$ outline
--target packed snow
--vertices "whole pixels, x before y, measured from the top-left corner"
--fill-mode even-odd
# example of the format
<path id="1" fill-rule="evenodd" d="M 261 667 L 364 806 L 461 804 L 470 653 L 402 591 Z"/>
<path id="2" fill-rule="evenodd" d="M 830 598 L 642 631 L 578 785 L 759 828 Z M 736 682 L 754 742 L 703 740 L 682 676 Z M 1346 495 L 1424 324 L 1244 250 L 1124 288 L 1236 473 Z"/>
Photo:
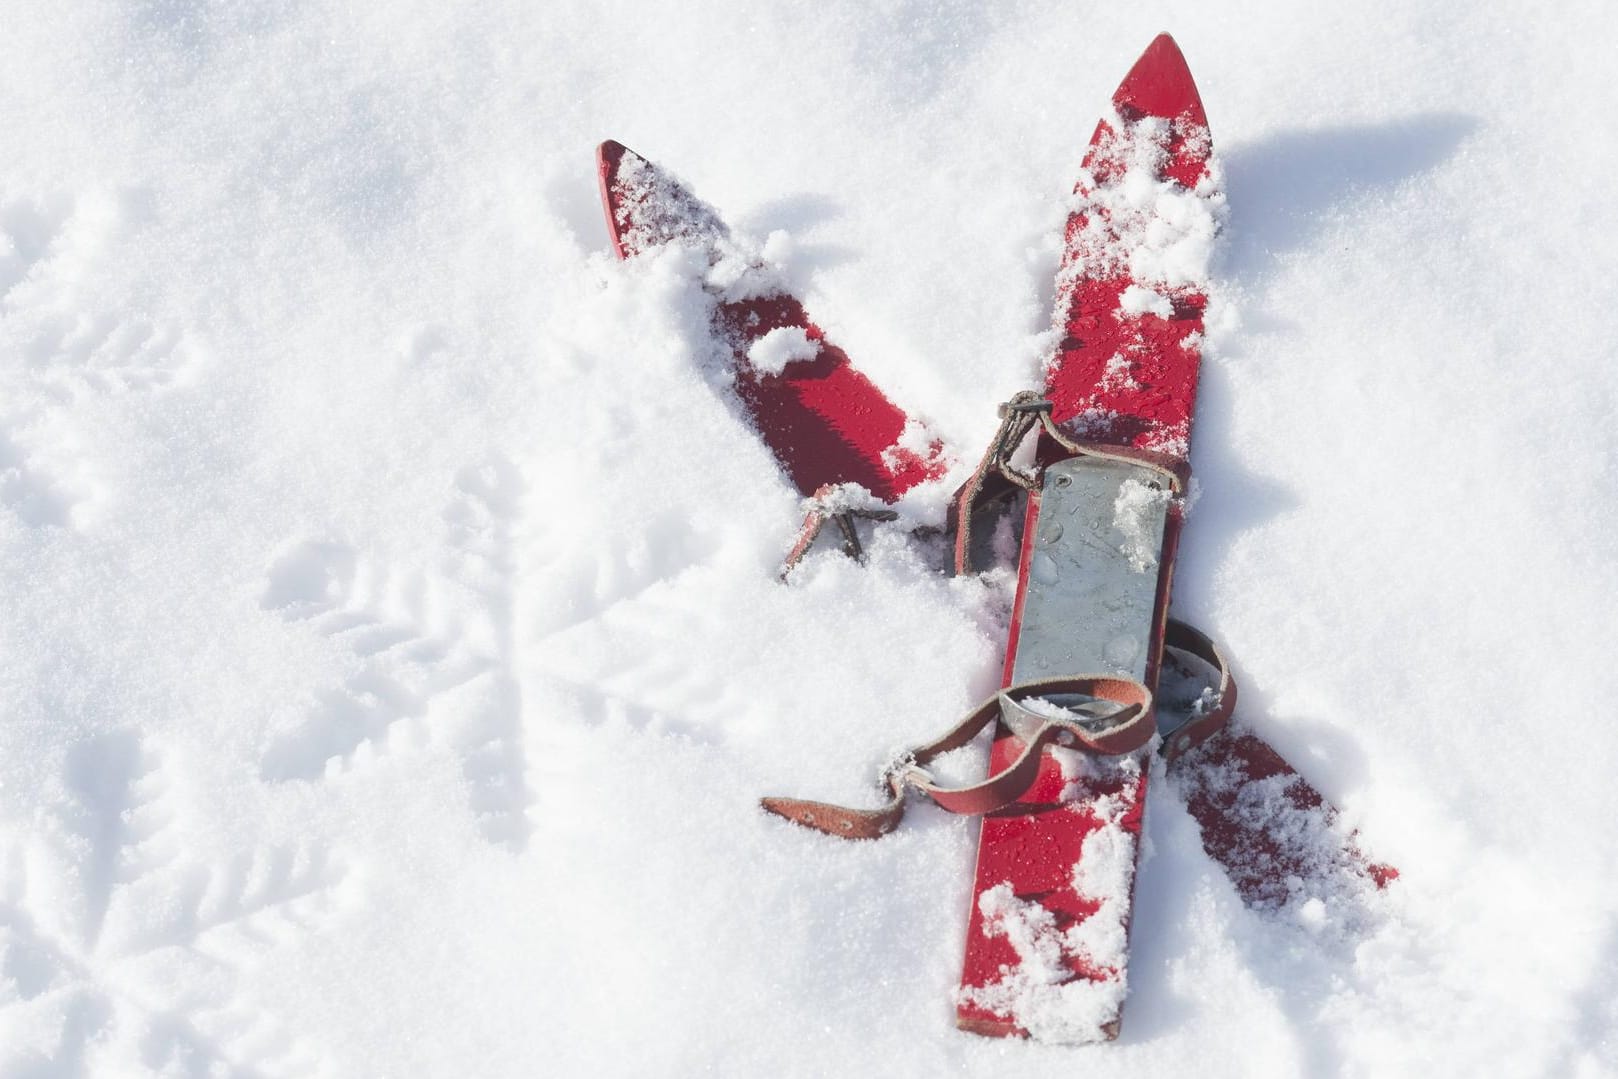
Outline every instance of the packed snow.
<path id="1" fill-rule="evenodd" d="M 0 44 L 0 1076 L 1085 1075 L 1618 1075 L 1617 731 L 1606 723 L 1618 516 L 1618 349 L 1606 314 L 1618 297 L 1616 84 L 1605 60 L 1618 9 L 1375 2 L 1347 7 L 902 3 L 624 5 L 19 0 Z M 876 527 L 862 568 L 824 544 L 783 587 L 774 575 L 803 517 L 798 499 L 711 376 L 704 289 L 751 288 L 746 263 L 616 262 L 599 208 L 593 147 L 615 137 L 688 180 L 871 378 L 969 463 L 997 426 L 994 404 L 1038 382 L 1068 195 L 1113 86 L 1160 29 L 1176 34 L 1206 101 L 1229 207 L 1217 241 L 1191 218 L 1140 267 L 1165 283 L 1203 257 L 1214 272 L 1193 457 L 1199 493 L 1181 542 L 1175 609 L 1219 639 L 1242 679 L 1240 714 L 1337 803 L 1365 849 L 1402 872 L 1385 894 L 1289 895 L 1249 907 L 1202 846 L 1173 772 L 1151 784 L 1120 1040 L 1081 1048 L 979 1038 L 952 1027 L 977 828 L 922 805 L 881 842 L 841 843 L 762 814 L 763 792 L 868 804 L 875 765 L 939 730 L 998 684 L 1011 573 L 949 580 L 903 528 Z M 905 522 L 941 523 L 948 480 L 909 495 Z"/>
<path id="2" fill-rule="evenodd" d="M 1113 507 L 1113 528 L 1122 535 L 1123 541 L 1120 547 L 1135 572 L 1142 573 L 1157 566 L 1166 508 L 1172 496 L 1161 484 L 1132 478 L 1121 483 Z"/>
<path id="3" fill-rule="evenodd" d="M 1124 289 L 1120 297 L 1120 310 L 1127 315 L 1153 314 L 1161 318 L 1170 318 L 1174 312 L 1171 298 L 1153 289 L 1133 284 Z"/>
<path id="4" fill-rule="evenodd" d="M 747 351 L 747 361 L 762 374 L 779 375 L 793 362 L 812 359 L 818 354 L 819 345 L 811 339 L 803 328 L 792 326 L 773 329 L 754 342 Z"/>
<path id="5" fill-rule="evenodd" d="M 1083 215 L 1083 225 L 1071 239 L 1075 253 L 1065 270 L 1074 276 L 1107 276 L 1125 273 L 1136 282 L 1168 289 L 1194 287 L 1206 280 L 1216 240 L 1228 206 L 1218 154 L 1213 157 L 1195 189 L 1188 190 L 1176 181 L 1160 177 L 1162 162 L 1167 158 L 1176 123 L 1152 116 L 1130 122 L 1108 109 L 1105 118 L 1115 133 L 1099 147 L 1100 160 L 1121 170 L 1117 176 L 1098 177 L 1079 172 L 1080 193 L 1071 200 L 1070 209 Z M 1122 309 L 1137 314 L 1152 307 L 1141 300 L 1153 290 L 1139 283 L 1124 290 Z M 1195 145 L 1202 155 L 1209 149 L 1200 138 Z"/>

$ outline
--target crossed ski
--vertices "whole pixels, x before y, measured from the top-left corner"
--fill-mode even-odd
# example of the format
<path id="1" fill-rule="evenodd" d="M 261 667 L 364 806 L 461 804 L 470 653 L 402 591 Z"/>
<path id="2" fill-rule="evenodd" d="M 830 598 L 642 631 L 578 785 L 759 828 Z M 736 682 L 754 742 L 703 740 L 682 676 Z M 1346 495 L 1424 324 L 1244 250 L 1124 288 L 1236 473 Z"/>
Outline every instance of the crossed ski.
<path id="1" fill-rule="evenodd" d="M 860 811 L 789 799 L 771 800 L 775 812 L 834 834 L 878 836 L 895 825 L 910 789 L 947 808 L 984 814 L 961 988 L 956 993 L 959 1026 L 978 1033 L 1083 1042 L 1116 1036 L 1126 987 L 1127 940 L 1147 781 L 1146 744 L 1156 729 L 1207 853 L 1222 866 L 1245 903 L 1263 908 L 1385 885 L 1398 873 L 1365 857 L 1318 790 L 1232 712 L 1236 692 L 1212 643 L 1168 619 L 1169 586 L 1181 522 L 1206 287 L 1194 255 L 1217 227 L 1218 177 L 1200 97 L 1179 49 L 1167 34 L 1158 36 L 1123 80 L 1091 143 L 1066 231 L 1055 318 L 1062 340 L 1045 365 L 1046 386 L 1003 406 L 1003 425 L 952 512 L 958 568 L 970 568 L 972 518 L 980 504 L 1027 489 L 1019 584 L 1002 693 L 882 774 L 888 806 Z M 851 554 L 859 552 L 855 516 L 893 516 L 883 505 L 947 471 L 943 446 L 883 395 L 809 319 L 802 305 L 731 235 L 719 215 L 663 170 L 610 140 L 598 150 L 599 175 L 613 247 L 626 260 L 677 243 L 707 252 L 713 333 L 732 351 L 736 396 L 811 509 L 789 566 L 835 521 Z M 989 779 L 967 789 L 938 786 L 924 764 L 993 726 Z M 1039 439 L 1032 473 L 1011 467 L 1010 454 L 1031 430 Z M 1079 544 L 1063 527 L 1104 540 Z"/>

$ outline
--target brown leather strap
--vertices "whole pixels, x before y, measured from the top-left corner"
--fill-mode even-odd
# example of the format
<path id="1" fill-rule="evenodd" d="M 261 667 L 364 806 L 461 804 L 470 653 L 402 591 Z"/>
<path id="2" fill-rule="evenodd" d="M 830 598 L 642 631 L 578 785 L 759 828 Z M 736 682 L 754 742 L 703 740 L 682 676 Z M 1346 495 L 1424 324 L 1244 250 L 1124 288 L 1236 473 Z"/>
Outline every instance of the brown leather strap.
<path id="1" fill-rule="evenodd" d="M 767 811 L 820 831 L 846 838 L 876 838 L 892 830 L 903 817 L 906 791 L 915 789 L 949 812 L 977 815 L 991 813 L 1014 802 L 1026 792 L 1037 777 L 1044 748 L 1053 744 L 1101 755 L 1124 754 L 1146 745 L 1156 732 L 1152 692 L 1141 683 L 1115 676 L 1098 675 L 1032 681 L 1009 687 L 982 703 L 943 735 L 902 755 L 884 770 L 878 782 L 889 798 L 884 805 L 870 811 L 801 799 L 765 798 L 760 802 Z M 1060 695 L 1081 695 L 1121 706 L 1106 717 L 1074 715 L 1041 716 L 1042 722 L 1023 739 L 1023 751 L 1004 770 L 966 788 L 941 786 L 924 766 L 943 754 L 965 746 L 1002 716 L 1002 700 L 1029 715 L 1020 702 Z"/>
<path id="2" fill-rule="evenodd" d="M 882 806 L 867 810 L 808 800 L 774 797 L 760 800 L 766 811 L 827 834 L 854 839 L 875 839 L 895 829 L 903 817 L 907 790 L 916 790 L 950 812 L 976 815 L 996 812 L 1019 799 L 1036 780 L 1044 748 L 1053 744 L 1101 755 L 1125 754 L 1146 745 L 1156 732 L 1155 704 L 1151 691 L 1139 682 L 1115 676 L 1086 676 L 1019 683 L 989 698 L 941 736 L 900 756 L 880 774 L 878 785 L 888 799 Z M 1038 726 L 1018 732 L 1024 748 L 1008 767 L 977 784 L 955 788 L 940 786 L 925 766 L 943 754 L 964 747 L 1006 712 L 1003 700 L 1024 717 L 1037 715 Z M 1218 675 L 1214 701 L 1179 727 L 1162 751 L 1170 761 L 1224 727 L 1232 715 L 1238 695 L 1226 658 L 1207 636 L 1186 624 L 1169 618 L 1165 628 L 1164 646 L 1193 655 L 1213 667 Z M 1073 693 L 1120 705 L 1117 711 L 1105 717 L 1039 716 L 1021 702 Z"/>
<path id="3" fill-rule="evenodd" d="M 1214 689 L 1215 699 L 1206 710 L 1195 711 L 1189 719 L 1167 736 L 1161 750 L 1166 759 L 1172 761 L 1225 727 L 1233 714 L 1237 701 L 1237 686 L 1225 657 L 1211 639 L 1192 626 L 1170 618 L 1166 623 L 1165 647 L 1190 654 L 1212 667 L 1217 672 L 1218 680 Z"/>
<path id="4" fill-rule="evenodd" d="M 1049 403 L 1031 391 L 1023 391 L 999 406 L 1000 424 L 973 473 L 952 496 L 949 512 L 948 526 L 955 540 L 953 563 L 956 576 L 971 573 L 970 556 L 975 511 L 983 504 L 1013 494 L 1018 487 L 1031 490 L 1036 486 L 1035 478 L 1012 468 L 1009 463 L 1011 457 L 1042 414 L 1041 407 L 1048 413 Z"/>

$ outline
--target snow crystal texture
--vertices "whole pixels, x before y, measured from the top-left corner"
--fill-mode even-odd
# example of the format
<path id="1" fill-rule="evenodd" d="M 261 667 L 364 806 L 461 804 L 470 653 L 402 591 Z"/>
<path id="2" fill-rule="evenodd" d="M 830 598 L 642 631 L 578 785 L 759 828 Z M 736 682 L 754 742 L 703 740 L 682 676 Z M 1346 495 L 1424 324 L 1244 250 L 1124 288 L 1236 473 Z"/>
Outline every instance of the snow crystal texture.
<path id="1" fill-rule="evenodd" d="M 1618 1072 L 1617 731 L 1609 724 L 1618 372 L 1618 205 L 1609 192 L 1618 88 L 1600 50 L 1618 29 L 1618 9 L 1412 3 L 1206 5 L 739 3 L 522 4 L 13 0 L 0 45 L 0 1076 L 512 1076 L 1167 1075 L 1610 1075 Z M 705 273 L 674 259 L 618 264 L 600 215 L 591 151 L 610 136 L 673 169 L 765 252 L 824 329 L 875 382 L 969 459 L 995 429 L 994 403 L 1038 382 L 1066 202 L 1092 129 L 1129 62 L 1165 27 L 1189 56 L 1224 164 L 1229 218 L 1217 243 L 1163 251 L 1151 272 L 1170 283 L 1182 258 L 1211 257 L 1214 277 L 1193 459 L 1201 492 L 1181 542 L 1175 605 L 1236 657 L 1244 716 L 1341 807 L 1366 849 L 1403 872 L 1386 896 L 1320 895 L 1249 909 L 1206 854 L 1169 778 L 1153 786 L 1138 874 L 1122 1039 L 1081 1049 L 981 1040 L 951 1027 L 976 829 L 921 807 L 882 843 L 838 844 L 755 811 L 765 791 L 856 801 L 889 751 L 922 740 L 994 687 L 1004 640 L 1006 579 L 947 581 L 888 529 L 863 570 L 822 549 L 783 588 L 773 575 L 802 517 L 796 496 L 707 376 Z M 1131 313 L 1159 309 L 1156 288 L 1122 298 Z M 797 344 L 783 339 L 757 362 L 791 363 Z"/>

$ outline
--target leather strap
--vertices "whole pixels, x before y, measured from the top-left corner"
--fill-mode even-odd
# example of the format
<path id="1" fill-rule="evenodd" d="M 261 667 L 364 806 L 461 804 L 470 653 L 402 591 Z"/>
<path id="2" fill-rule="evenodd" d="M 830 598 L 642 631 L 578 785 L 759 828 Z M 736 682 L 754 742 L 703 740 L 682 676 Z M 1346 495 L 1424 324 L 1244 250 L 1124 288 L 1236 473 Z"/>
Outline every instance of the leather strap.
<path id="1" fill-rule="evenodd" d="M 1100 755 L 1126 754 L 1147 744 L 1156 732 L 1152 692 L 1140 682 L 1115 676 L 1097 675 L 1034 681 L 1011 686 L 989 698 L 941 736 L 900 756 L 882 772 L 878 784 L 889 796 L 886 805 L 869 810 L 789 798 L 765 798 L 760 801 L 765 810 L 811 828 L 844 838 L 876 838 L 894 829 L 903 817 L 906 791 L 916 790 L 950 812 L 975 815 L 996 812 L 1020 798 L 1036 780 L 1044 747 L 1054 744 Z M 1023 739 L 1023 751 L 1004 770 L 966 788 L 941 786 L 924 766 L 943 754 L 965 746 L 1009 709 L 1036 716 L 1022 701 L 1066 695 L 1081 695 L 1120 706 L 1105 718 L 1071 713 L 1047 717 Z"/>
<path id="2" fill-rule="evenodd" d="M 1127 753 L 1145 746 L 1156 733 L 1155 702 L 1150 688 L 1123 677 L 1098 675 L 1040 680 L 1013 685 L 986 700 L 941 736 L 900 756 L 882 771 L 877 785 L 888 798 L 882 806 L 868 810 L 803 799 L 770 797 L 760 800 L 764 810 L 804 826 L 841 838 L 875 839 L 895 829 L 903 818 L 907 791 L 916 790 L 949 812 L 976 815 L 994 813 L 1020 799 L 1036 780 L 1044 748 L 1052 744 L 1105 756 Z M 1222 728 L 1233 714 L 1237 689 L 1224 657 L 1208 637 L 1184 623 L 1169 618 L 1165 629 L 1164 646 L 1194 655 L 1218 671 L 1217 700 L 1180 726 L 1163 752 L 1171 760 Z M 941 786 L 925 766 L 943 754 L 964 747 L 997 719 L 1021 720 L 1014 735 L 1024 743 L 1021 753 L 1004 770 L 965 788 Z M 1027 707 L 1025 701 L 1076 694 L 1119 706 L 1105 717 L 1074 714 L 1051 716 Z"/>
<path id="3" fill-rule="evenodd" d="M 1052 403 L 1032 391 L 1022 391 L 998 407 L 1001 423 L 973 474 L 952 496 L 948 524 L 954 538 L 954 574 L 970 575 L 973 520 L 977 510 L 988 502 L 1014 494 L 1017 488 L 1033 491 L 1039 486 L 1039 476 L 1021 471 L 1010 464 L 1010 458 L 1035 425 L 1069 456 L 1084 456 L 1127 463 L 1149 468 L 1163 475 L 1172 494 L 1183 494 L 1189 482 L 1189 466 L 1182 460 L 1131 447 L 1078 442 L 1065 436 L 1052 420 Z"/>
<path id="4" fill-rule="evenodd" d="M 948 528 L 954 539 L 953 563 L 956 576 L 971 573 L 970 557 L 975 511 L 984 504 L 1014 494 L 1017 488 L 1032 490 L 1037 484 L 1036 478 L 1010 467 L 1010 458 L 1039 418 L 1042 406 L 1047 416 L 1050 404 L 1031 391 L 1023 391 L 999 406 L 1000 425 L 974 472 L 952 496 L 948 514 Z"/>
<path id="5" fill-rule="evenodd" d="M 903 817 L 906 792 L 915 789 L 951 813 L 991 814 L 1020 799 L 1037 778 L 1044 749 L 1052 743 L 1098 755 L 1117 755 L 1141 748 L 1157 733 L 1152 689 L 1131 679 L 1106 675 L 1087 675 L 1022 683 L 1002 689 L 938 738 L 903 754 L 881 772 L 878 786 L 888 796 L 884 806 L 865 810 L 808 800 L 772 797 L 761 799 L 764 810 L 808 827 L 844 838 L 876 838 L 894 829 Z M 1190 479 L 1186 462 L 1129 447 L 1077 443 L 1064 435 L 1052 421 L 1052 402 L 1026 390 L 1000 406 L 1001 424 L 974 473 L 953 496 L 950 512 L 956 574 L 970 573 L 972 516 L 985 501 L 1013 493 L 1018 486 L 1034 492 L 1040 479 L 1009 464 L 1011 456 L 1035 425 L 1069 456 L 1083 455 L 1146 467 L 1163 475 L 1172 494 L 1183 494 Z M 1235 685 L 1222 655 L 1207 637 L 1187 625 L 1167 619 L 1163 645 L 1197 656 L 1220 672 L 1216 701 L 1177 727 L 1165 753 L 1171 760 L 1228 723 L 1236 699 Z M 964 787 L 942 787 L 925 767 L 939 756 L 968 744 L 990 725 L 1003 718 L 1023 747 L 1007 768 L 976 784 Z M 836 521 L 845 536 L 845 552 L 860 557 L 851 511 L 836 498 L 836 488 L 826 487 L 816 493 L 799 537 L 781 572 L 785 579 L 830 519 Z M 1030 709 L 1022 701 L 1076 694 L 1119 706 L 1111 713 L 1100 716 Z"/>
<path id="6" fill-rule="evenodd" d="M 1206 663 L 1217 672 L 1218 679 L 1214 689 L 1215 699 L 1206 710 L 1194 710 L 1190 718 L 1167 735 L 1160 751 L 1171 762 L 1225 727 L 1232 716 L 1237 702 L 1237 686 L 1227 661 L 1213 641 L 1194 627 L 1171 618 L 1166 623 L 1164 642 L 1166 648 L 1187 653 Z"/>

